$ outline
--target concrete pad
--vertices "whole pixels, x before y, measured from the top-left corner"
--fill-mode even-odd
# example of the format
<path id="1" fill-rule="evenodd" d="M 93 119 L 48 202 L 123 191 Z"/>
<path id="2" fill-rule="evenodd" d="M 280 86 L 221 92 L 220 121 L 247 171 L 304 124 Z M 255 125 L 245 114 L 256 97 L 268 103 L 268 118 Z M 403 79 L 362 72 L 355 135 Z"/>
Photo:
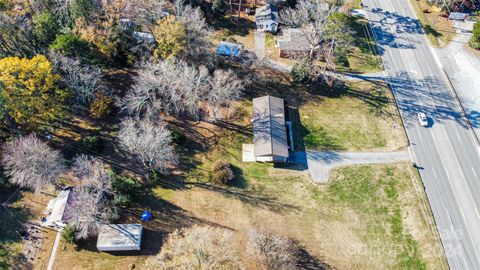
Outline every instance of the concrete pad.
<path id="1" fill-rule="evenodd" d="M 392 163 L 400 161 L 408 161 L 410 158 L 408 151 L 396 152 L 341 152 L 327 151 L 323 152 L 319 151 L 307 151 L 307 163 L 309 172 L 315 183 L 327 183 L 331 169 L 341 166 L 360 164 L 377 164 Z"/>
<path id="2" fill-rule="evenodd" d="M 254 144 L 242 144 L 242 162 L 255 162 L 256 160 L 254 156 Z"/>

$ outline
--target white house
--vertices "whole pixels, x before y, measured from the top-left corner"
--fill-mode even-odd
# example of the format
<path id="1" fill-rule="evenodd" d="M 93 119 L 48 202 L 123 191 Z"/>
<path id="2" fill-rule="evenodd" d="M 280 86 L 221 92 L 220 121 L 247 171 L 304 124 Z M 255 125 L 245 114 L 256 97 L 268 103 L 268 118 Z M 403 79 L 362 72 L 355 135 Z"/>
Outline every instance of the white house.
<path id="1" fill-rule="evenodd" d="M 276 33 L 278 29 L 278 11 L 276 7 L 272 4 L 271 3 L 256 9 L 255 20 L 256 27 L 257 31 L 265 32 L 269 32 Z"/>

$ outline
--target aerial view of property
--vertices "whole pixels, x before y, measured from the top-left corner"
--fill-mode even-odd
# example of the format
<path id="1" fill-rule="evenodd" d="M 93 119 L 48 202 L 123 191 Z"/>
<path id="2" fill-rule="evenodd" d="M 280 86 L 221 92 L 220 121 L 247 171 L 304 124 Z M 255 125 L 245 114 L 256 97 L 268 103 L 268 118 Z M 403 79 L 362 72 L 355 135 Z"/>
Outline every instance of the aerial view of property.
<path id="1" fill-rule="evenodd" d="M 345 269 L 480 270 L 480 0 L 0 0 L 0 270 L 143 270 L 284 270 Z"/>

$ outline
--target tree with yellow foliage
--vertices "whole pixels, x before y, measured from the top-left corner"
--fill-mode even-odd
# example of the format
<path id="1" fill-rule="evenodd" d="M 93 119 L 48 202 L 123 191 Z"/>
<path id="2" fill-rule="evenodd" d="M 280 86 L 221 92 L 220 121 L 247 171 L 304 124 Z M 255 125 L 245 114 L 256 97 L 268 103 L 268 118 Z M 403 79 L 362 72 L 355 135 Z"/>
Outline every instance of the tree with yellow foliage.
<path id="1" fill-rule="evenodd" d="M 155 38 L 157 42 L 157 47 L 155 51 L 155 57 L 163 59 L 170 59 L 178 56 L 185 52 L 186 48 L 186 39 L 187 35 L 186 30 L 183 24 L 177 20 L 176 20 L 175 16 L 168 16 L 158 21 L 153 32 Z"/>
<path id="2" fill-rule="evenodd" d="M 52 66 L 45 56 L 38 55 L 30 59 L 14 57 L 9 57 L 0 59 L 0 97 L 3 104 L 3 110 L 21 127 L 29 130 L 33 130 L 47 123 L 64 115 L 65 109 L 64 104 L 69 95 L 67 89 L 62 89 L 58 86 L 59 76 L 52 73 Z"/>

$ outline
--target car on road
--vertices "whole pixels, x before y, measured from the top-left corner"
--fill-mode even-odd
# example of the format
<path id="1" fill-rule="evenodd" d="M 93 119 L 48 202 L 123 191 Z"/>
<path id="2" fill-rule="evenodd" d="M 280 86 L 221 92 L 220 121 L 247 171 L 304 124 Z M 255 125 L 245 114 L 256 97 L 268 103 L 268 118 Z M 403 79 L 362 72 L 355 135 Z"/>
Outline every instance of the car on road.
<path id="1" fill-rule="evenodd" d="M 425 127 L 428 126 L 428 120 L 425 114 L 426 113 L 421 112 L 420 111 L 417 115 L 421 126 Z"/>

